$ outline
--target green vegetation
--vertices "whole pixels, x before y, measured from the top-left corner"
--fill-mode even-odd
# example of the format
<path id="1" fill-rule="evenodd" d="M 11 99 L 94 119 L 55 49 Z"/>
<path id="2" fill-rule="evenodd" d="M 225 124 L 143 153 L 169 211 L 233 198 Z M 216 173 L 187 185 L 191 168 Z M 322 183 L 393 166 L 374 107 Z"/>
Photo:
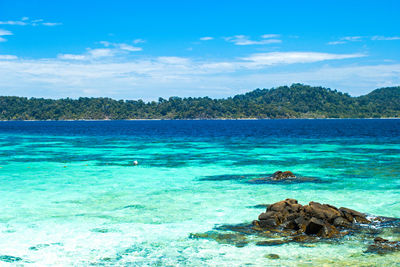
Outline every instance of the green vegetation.
<path id="1" fill-rule="evenodd" d="M 68 98 L 56 100 L 39 98 L 14 97 L 6 96 L 0 97 L 0 120 L 67 120 L 90 119 L 191 119 L 234 118 L 360 118 L 383 117 L 400 117 L 400 87 L 393 87 L 377 89 L 366 95 L 358 97 L 353 97 L 337 91 L 321 87 L 314 87 L 294 83 L 291 87 L 285 86 L 269 89 L 257 89 L 248 93 L 224 99 L 212 99 L 208 97 L 190 98 L 171 97 L 167 100 L 162 98 L 156 101 L 146 103 L 141 100 L 115 100 L 108 98 L 86 98 L 72 99 Z"/>

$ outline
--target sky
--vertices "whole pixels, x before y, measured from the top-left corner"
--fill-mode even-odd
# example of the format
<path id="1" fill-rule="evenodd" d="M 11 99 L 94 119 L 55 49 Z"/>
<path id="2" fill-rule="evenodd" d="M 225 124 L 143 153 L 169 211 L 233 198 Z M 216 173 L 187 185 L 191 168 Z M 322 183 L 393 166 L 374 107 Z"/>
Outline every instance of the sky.
<path id="1" fill-rule="evenodd" d="M 297 83 L 328 87 L 356 96 L 365 94 L 377 88 L 400 85 L 400 0 L 363 1 L 319 0 L 285 1 L 271 0 L 267 1 L 203 0 L 170 1 L 74 0 L 0 0 L 0 95 L 53 98 L 106 97 L 117 99 L 133 99 L 156 100 L 160 97 L 178 96 L 183 97 L 205 96 L 221 98 L 247 92 L 259 88 L 269 88 Z"/>

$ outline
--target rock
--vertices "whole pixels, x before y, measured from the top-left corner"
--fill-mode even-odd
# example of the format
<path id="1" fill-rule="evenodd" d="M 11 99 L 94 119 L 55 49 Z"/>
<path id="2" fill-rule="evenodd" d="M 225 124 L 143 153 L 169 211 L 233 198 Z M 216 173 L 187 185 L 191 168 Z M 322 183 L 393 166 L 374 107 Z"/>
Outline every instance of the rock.
<path id="1" fill-rule="evenodd" d="M 363 224 L 367 224 L 371 223 L 371 221 L 367 219 L 365 218 L 367 217 L 354 216 L 354 218 L 356 221 L 357 222 Z"/>
<path id="2" fill-rule="evenodd" d="M 339 235 L 339 231 L 337 230 L 335 226 L 331 225 L 332 224 L 325 223 L 325 224 L 322 229 L 318 234 L 320 236 L 324 238 L 330 238 L 337 237 Z"/>
<path id="3" fill-rule="evenodd" d="M 264 256 L 266 257 L 264 258 L 273 259 L 278 259 L 281 257 L 277 254 L 268 254 Z"/>
<path id="4" fill-rule="evenodd" d="M 347 220 L 352 223 L 354 222 L 354 217 L 349 213 L 343 212 L 343 217 L 347 219 L 345 220 Z"/>
<path id="5" fill-rule="evenodd" d="M 282 212 L 286 206 L 287 204 L 287 203 L 284 199 L 284 201 L 277 202 L 271 205 L 267 208 L 267 211 L 271 211 Z"/>
<path id="6" fill-rule="evenodd" d="M 362 213 L 359 212 L 348 208 L 340 207 L 342 208 L 339 208 L 340 211 L 351 214 L 352 216 L 365 217 L 366 217 L 366 214 Z"/>
<path id="7" fill-rule="evenodd" d="M 388 242 L 389 240 L 388 239 L 384 239 L 380 237 L 376 237 L 374 240 L 375 244 L 376 243 Z"/>
<path id="8" fill-rule="evenodd" d="M 298 201 L 296 199 L 292 199 L 288 198 L 284 201 L 287 203 L 292 204 L 298 204 Z"/>
<path id="9" fill-rule="evenodd" d="M 339 236 L 341 234 L 338 228 L 342 231 L 341 235 L 350 233 L 350 230 L 354 230 L 353 223 L 355 221 L 362 224 L 368 224 L 372 222 L 366 218 L 366 214 L 343 207 L 339 209 L 332 205 L 315 202 L 311 202 L 307 205 L 302 206 L 296 199 L 287 199 L 274 203 L 268 206 L 266 212 L 260 214 L 257 223 L 252 224 L 262 229 L 275 230 L 281 231 L 283 230 L 291 232 L 292 236 L 297 234 L 315 235 L 322 238 L 333 238 Z"/>
<path id="10" fill-rule="evenodd" d="M 308 220 L 304 217 L 301 215 L 295 219 L 295 222 L 300 230 L 304 233 L 307 225 Z"/>
<path id="11" fill-rule="evenodd" d="M 212 239 L 223 244 L 230 244 L 239 247 L 245 246 L 250 242 L 254 242 L 258 246 L 273 246 L 285 244 L 291 242 L 302 243 L 312 243 L 324 239 L 324 242 L 332 242 L 329 239 L 341 237 L 350 234 L 359 234 L 357 238 L 369 238 L 382 232 L 382 228 L 400 229 L 400 219 L 380 217 L 368 217 L 373 221 L 368 220 L 366 214 L 357 211 L 342 207 L 339 209 L 332 205 L 315 202 L 311 202 L 307 205 L 300 205 L 297 200 L 289 198 L 275 203 L 268 206 L 265 212 L 259 214 L 258 220 L 254 220 L 251 224 L 246 223 L 234 225 L 220 225 L 215 227 L 213 231 L 208 232 L 201 234 L 193 234 L 189 236 L 192 238 L 201 238 Z M 382 254 L 394 251 L 400 251 L 400 241 L 389 241 L 380 237 L 376 237 L 372 245 L 369 246 L 366 252 Z M 331 240 L 336 243 L 338 240 Z"/>
<path id="12" fill-rule="evenodd" d="M 221 244 L 229 244 L 234 245 L 238 247 L 242 247 L 248 244 L 248 242 L 243 234 L 237 233 L 219 233 L 214 231 L 210 231 L 210 232 L 194 234 L 189 234 L 189 238 L 193 239 L 197 239 L 201 238 L 214 240 L 215 241 Z"/>
<path id="13" fill-rule="evenodd" d="M 348 221 L 353 222 L 354 220 L 359 223 L 366 224 L 368 224 L 372 222 L 366 218 L 366 214 L 350 209 L 342 207 L 338 210 L 341 211 L 344 215 L 344 216 Z"/>
<path id="14" fill-rule="evenodd" d="M 30 250 L 34 250 L 36 251 L 43 248 L 51 246 L 48 244 L 38 244 L 38 245 L 30 247 L 29 248 Z"/>
<path id="15" fill-rule="evenodd" d="M 276 220 L 277 219 L 271 218 L 270 219 L 262 220 L 259 221 L 259 226 L 263 228 L 267 228 L 270 227 L 274 228 L 274 227 L 278 226 L 278 224 Z"/>
<path id="16" fill-rule="evenodd" d="M 283 228 L 286 229 L 298 230 L 299 228 L 298 224 L 295 221 L 295 219 L 291 220 L 289 220 L 285 221 L 282 225 Z"/>
<path id="17" fill-rule="evenodd" d="M 271 179 L 267 177 L 264 177 L 260 178 L 255 178 L 248 181 L 248 183 L 253 184 L 262 184 L 266 183 L 271 180 Z"/>
<path id="18" fill-rule="evenodd" d="M 306 243 L 315 242 L 316 240 L 316 238 L 314 237 L 302 234 L 303 235 L 299 235 L 292 237 L 291 241 L 299 243 Z"/>
<path id="19" fill-rule="evenodd" d="M 313 217 L 308 222 L 306 226 L 305 233 L 308 235 L 315 235 L 319 233 L 322 229 L 324 227 L 324 223 L 323 221 Z"/>
<path id="20" fill-rule="evenodd" d="M 351 222 L 355 221 L 354 220 L 359 223 L 366 224 L 368 224 L 372 222 L 366 218 L 366 214 L 350 209 L 342 207 L 338 209 L 344 214 L 344 217 Z"/>
<path id="21" fill-rule="evenodd" d="M 289 242 L 288 240 L 268 240 L 266 241 L 261 241 L 256 243 L 257 246 L 274 246 L 281 245 L 285 244 Z"/>
<path id="22" fill-rule="evenodd" d="M 271 178 L 274 180 L 279 180 L 291 178 L 296 178 L 296 176 L 290 171 L 281 172 L 283 171 L 278 171 L 274 173 Z"/>
<path id="23" fill-rule="evenodd" d="M 338 227 L 342 227 L 347 228 L 352 226 L 352 224 L 346 219 L 342 217 L 338 217 L 334 219 L 333 224 L 334 226 Z"/>
<path id="24" fill-rule="evenodd" d="M 272 211 L 268 211 L 264 213 L 261 213 L 258 218 L 260 220 L 265 220 L 273 218 L 276 218 L 276 212 Z"/>
<path id="25" fill-rule="evenodd" d="M 281 212 L 285 210 L 285 209 L 296 210 L 300 207 L 302 206 L 300 204 L 299 206 L 297 200 L 293 199 L 288 199 L 278 202 L 275 203 L 268 206 L 267 211 L 272 211 Z"/>
<path id="26" fill-rule="evenodd" d="M 369 246 L 365 252 L 366 253 L 373 253 L 380 254 L 380 255 L 389 253 L 396 252 L 400 251 L 400 241 L 390 241 L 386 239 L 380 238 L 382 237 L 378 237 L 374 239 L 374 244 Z"/>
<path id="27" fill-rule="evenodd" d="M 15 262 L 22 261 L 22 258 L 8 255 L 0 255 L 0 261 L 2 261 L 10 263 Z"/>
<path id="28" fill-rule="evenodd" d="M 233 225 L 221 225 L 214 228 L 217 230 L 227 231 L 239 233 L 243 235 L 248 235 L 255 234 L 257 231 L 254 230 L 254 227 L 246 223 L 245 224 Z"/>
<path id="29" fill-rule="evenodd" d="M 323 205 L 319 203 L 315 202 L 310 202 L 308 207 L 305 206 L 305 208 L 312 216 L 322 220 L 326 220 L 332 223 L 334 219 L 341 216 L 342 215 L 339 210 L 335 207 L 330 205 Z"/>

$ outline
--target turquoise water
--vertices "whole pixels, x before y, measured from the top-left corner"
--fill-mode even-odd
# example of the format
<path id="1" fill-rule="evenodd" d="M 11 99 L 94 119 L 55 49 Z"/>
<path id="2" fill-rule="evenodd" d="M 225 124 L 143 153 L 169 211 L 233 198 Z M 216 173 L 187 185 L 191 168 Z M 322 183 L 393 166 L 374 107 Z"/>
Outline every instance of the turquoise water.
<path id="1" fill-rule="evenodd" d="M 316 265 L 399 265 L 400 253 L 394 253 L 383 256 L 363 253 L 372 240 L 346 237 L 335 243 L 319 243 L 308 246 L 293 243 L 280 246 L 260 247 L 252 243 L 241 248 L 228 244 L 221 244 L 213 240 L 188 238 L 191 233 L 204 233 L 219 225 L 251 222 L 265 209 L 253 207 L 258 204 L 275 202 L 288 198 L 296 198 L 303 204 L 313 201 L 348 207 L 374 215 L 400 217 L 400 120 L 289 120 L 274 121 L 104 122 L 0 122 L 0 264 L 45 266 L 90 265 L 121 266 L 127 265 L 150 266 L 215 266 Z M 299 175 L 314 177 L 314 181 L 298 183 L 253 184 L 247 182 L 253 178 L 268 175 L 278 170 L 290 170 Z M 382 236 L 400 241 L 400 233 L 388 232 Z M 269 259 L 264 256 L 271 253 L 278 254 L 280 259 Z M 131 164 L 133 160 L 139 160 L 138 167 Z"/>

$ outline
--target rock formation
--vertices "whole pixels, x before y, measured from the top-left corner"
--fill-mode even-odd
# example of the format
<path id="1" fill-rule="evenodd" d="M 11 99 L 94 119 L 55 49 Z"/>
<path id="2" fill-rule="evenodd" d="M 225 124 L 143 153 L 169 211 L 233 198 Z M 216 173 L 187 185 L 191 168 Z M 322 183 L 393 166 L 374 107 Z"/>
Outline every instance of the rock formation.
<path id="1" fill-rule="evenodd" d="M 283 171 L 285 172 L 279 171 L 277 171 L 271 176 L 272 180 L 280 180 L 292 178 L 296 178 L 296 176 L 290 171 Z"/>
<path id="2" fill-rule="evenodd" d="M 266 211 L 259 215 L 258 220 L 254 220 L 252 224 L 246 223 L 234 225 L 221 225 L 217 226 L 211 231 L 205 233 L 195 234 L 191 234 L 189 238 L 200 238 L 211 239 L 223 244 L 231 244 L 237 247 L 243 247 L 250 243 L 254 243 L 258 246 L 278 246 L 293 242 L 302 244 L 303 245 L 318 242 L 323 242 L 332 244 L 336 244 L 343 236 L 348 235 L 348 239 L 361 239 L 368 243 L 371 237 L 376 237 L 373 244 L 369 246 L 365 253 L 385 254 L 400 251 L 400 241 L 391 241 L 376 236 L 379 234 L 400 233 L 400 219 L 387 217 L 373 217 L 351 209 L 342 207 L 340 208 L 327 204 L 322 204 L 315 202 L 311 202 L 307 205 L 300 205 L 296 199 L 287 199 L 267 206 Z"/>
<path id="3" fill-rule="evenodd" d="M 367 224 L 371 222 L 366 218 L 366 214 L 358 212 L 354 210 L 346 208 L 337 208 L 328 204 L 322 204 L 315 202 L 311 202 L 307 205 L 300 205 L 296 199 L 286 199 L 286 200 L 275 203 L 268 206 L 267 210 L 259 215 L 258 220 L 253 221 L 253 225 L 258 228 L 263 229 L 273 228 L 280 229 L 293 230 L 295 234 L 315 235 L 324 238 L 331 238 L 347 233 L 341 230 L 351 229 L 356 223 L 363 224 Z"/>
<path id="4" fill-rule="evenodd" d="M 392 252 L 400 251 L 400 241 L 390 241 L 386 239 L 384 239 L 380 237 L 376 237 L 374 240 L 374 244 L 370 245 L 366 251 L 364 252 L 371 253 L 384 254 Z"/>

